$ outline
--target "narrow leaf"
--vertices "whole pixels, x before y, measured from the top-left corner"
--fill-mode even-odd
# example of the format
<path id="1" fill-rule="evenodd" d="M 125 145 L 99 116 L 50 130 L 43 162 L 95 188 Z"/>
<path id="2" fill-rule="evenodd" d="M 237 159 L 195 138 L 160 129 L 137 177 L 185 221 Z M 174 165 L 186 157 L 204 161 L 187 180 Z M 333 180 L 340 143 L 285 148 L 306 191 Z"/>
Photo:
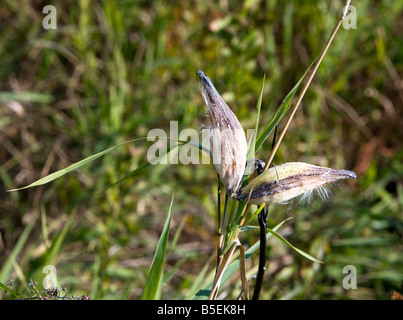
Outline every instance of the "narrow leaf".
<path id="1" fill-rule="evenodd" d="M 311 65 L 305 72 L 298 82 L 293 88 L 287 95 L 284 99 L 279 107 L 273 116 L 264 128 L 260 135 L 258 137 L 255 146 L 255 152 L 257 152 L 275 127 L 277 125 L 288 110 L 291 105 L 292 100 L 296 92 L 302 81 L 311 67 Z M 312 64 L 316 61 L 315 60 Z"/>
<path id="2" fill-rule="evenodd" d="M 261 108 L 263 96 L 265 81 L 265 74 L 262 81 L 262 84 L 256 106 L 257 112 L 254 135 L 251 140 L 248 141 L 248 149 L 247 159 L 251 159 L 255 157 L 255 150 L 254 148 L 256 144 L 256 139 L 258 131 L 260 115 Z"/>
<path id="3" fill-rule="evenodd" d="M 7 281 L 9 277 L 13 267 L 14 262 L 16 261 L 18 256 L 23 249 L 27 241 L 31 231 L 36 221 L 36 217 L 30 221 L 25 228 L 19 237 L 17 242 L 15 246 L 7 258 L 4 264 L 1 269 L 0 276 L 0 281 L 5 282 Z"/>
<path id="4" fill-rule="evenodd" d="M 244 226 L 246 227 L 241 227 L 240 233 L 241 232 L 242 232 L 252 229 L 260 229 L 260 227 L 258 226 Z"/>
<path id="5" fill-rule="evenodd" d="M 173 193 L 171 200 L 167 219 L 160 237 L 153 260 L 150 269 L 149 273 L 147 277 L 145 287 L 141 299 L 144 300 L 153 300 L 156 298 L 158 290 L 161 284 L 161 278 L 165 256 L 167 245 L 168 240 L 171 217 L 174 195 Z"/>
<path id="6" fill-rule="evenodd" d="M 260 115 L 260 113 L 262 102 L 264 89 L 265 81 L 265 74 L 263 78 L 262 84 L 259 95 L 256 107 L 257 109 L 257 116 L 256 118 L 255 131 L 257 135 L 258 129 Z"/>
<path id="7" fill-rule="evenodd" d="M 23 296 L 14 290 L 8 287 L 2 283 L 0 281 L 0 289 L 2 289 L 7 292 L 11 294 L 14 298 L 19 299 L 23 298 Z"/>
<path id="8" fill-rule="evenodd" d="M 124 142 L 93 155 L 88 157 L 69 166 L 44 177 L 24 187 L 8 190 L 8 192 L 21 190 L 33 187 L 42 185 L 50 182 L 82 166 L 87 164 L 104 155 L 110 152 L 123 145 L 137 141 L 148 139 L 145 137 L 135 139 Z"/>
<path id="9" fill-rule="evenodd" d="M 111 188 L 131 177 L 135 176 L 143 170 L 147 168 L 157 161 L 157 160 L 169 155 L 171 151 L 172 152 L 176 150 L 176 148 L 177 148 L 181 147 L 186 144 L 186 142 L 181 140 L 173 139 L 168 139 L 170 140 L 174 140 L 178 142 L 179 144 L 171 149 L 171 148 L 168 144 L 167 149 L 167 150 L 163 152 L 149 161 L 143 164 L 123 177 L 117 181 L 108 186 L 100 192 L 95 195 L 99 196 Z M 201 150 L 205 151 L 201 145 L 200 144 L 196 145 L 189 142 L 190 145 L 197 147 Z"/>
<path id="10" fill-rule="evenodd" d="M 122 182 L 131 177 L 136 175 L 146 168 L 152 165 L 150 162 L 146 162 L 137 168 L 132 171 L 128 174 L 121 178 L 117 181 L 108 186 L 104 189 L 95 195 L 98 196 L 99 196 L 104 193 L 111 188 Z"/>
<path id="11" fill-rule="evenodd" d="M 292 249 L 294 250 L 306 258 L 312 261 L 320 263 L 324 263 L 301 250 L 292 245 L 292 244 L 283 237 L 274 231 L 274 230 L 267 228 L 267 231 L 272 234 Z"/>
<path id="12" fill-rule="evenodd" d="M 31 92 L 27 91 L 25 92 L 0 92 L 0 103 L 3 103 L 9 101 L 31 102 L 36 103 L 41 103 L 45 104 L 50 103 L 55 99 L 52 95 L 34 92 Z"/>

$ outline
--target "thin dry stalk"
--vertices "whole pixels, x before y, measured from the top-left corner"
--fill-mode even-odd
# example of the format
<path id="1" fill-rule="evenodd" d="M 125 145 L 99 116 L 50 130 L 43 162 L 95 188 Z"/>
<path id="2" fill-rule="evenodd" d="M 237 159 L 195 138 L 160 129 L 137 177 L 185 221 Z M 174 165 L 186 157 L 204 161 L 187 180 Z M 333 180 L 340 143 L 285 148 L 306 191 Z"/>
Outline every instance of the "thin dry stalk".
<path id="1" fill-rule="evenodd" d="M 237 246 L 241 246 L 239 241 L 237 237 L 233 242 L 229 250 L 228 251 L 221 260 L 220 262 L 220 266 L 218 272 L 217 272 L 214 280 L 213 285 L 209 298 L 209 300 L 215 300 L 218 294 L 218 292 L 222 277 L 234 253 Z"/>
<path id="2" fill-rule="evenodd" d="M 241 246 L 243 250 L 243 248 L 238 238 L 238 235 L 243 224 L 245 220 L 246 216 L 245 212 L 248 205 L 249 200 L 252 193 L 253 189 L 251 189 L 242 212 L 241 215 L 243 217 L 241 221 L 238 229 L 230 248 L 224 256 L 220 256 L 217 260 L 217 264 L 215 277 L 213 283 L 212 289 L 209 298 L 211 300 L 215 300 L 217 296 L 222 277 L 231 259 L 236 247 Z M 222 252 L 224 243 L 223 238 L 224 240 L 222 233 L 219 238 L 218 246 L 218 252 Z M 243 274 L 246 274 L 244 269 Z M 242 255 L 242 250 L 241 253 Z M 241 272 L 242 273 L 242 269 Z"/>
<path id="3" fill-rule="evenodd" d="M 336 25 L 328 40 L 317 61 L 314 68 L 300 94 L 298 99 L 292 111 L 290 116 L 287 121 L 283 130 L 273 149 L 264 169 L 267 170 L 271 164 L 273 160 L 275 154 L 294 116 L 313 78 L 317 71 L 319 66 L 323 59 L 328 49 L 343 21 L 347 13 L 351 0 L 347 0 L 345 6 L 337 24 Z"/>

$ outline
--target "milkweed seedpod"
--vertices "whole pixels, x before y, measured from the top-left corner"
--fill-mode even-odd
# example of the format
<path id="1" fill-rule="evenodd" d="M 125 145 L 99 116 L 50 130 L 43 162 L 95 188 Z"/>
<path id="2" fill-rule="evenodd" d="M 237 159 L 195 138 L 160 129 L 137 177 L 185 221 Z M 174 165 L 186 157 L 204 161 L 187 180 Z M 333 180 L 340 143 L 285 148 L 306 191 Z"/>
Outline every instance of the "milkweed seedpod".
<path id="1" fill-rule="evenodd" d="M 356 173 L 346 170 L 337 170 L 329 168 L 317 166 L 300 162 L 292 162 L 270 168 L 258 176 L 242 189 L 238 198 L 240 200 L 246 200 L 251 190 L 252 190 L 249 202 L 253 204 L 261 205 L 263 203 L 284 203 L 302 194 L 308 193 L 327 184 L 343 179 L 356 178 Z"/>
<path id="2" fill-rule="evenodd" d="M 210 149 L 213 159 L 213 163 L 223 183 L 227 193 L 231 197 L 235 197 L 243 176 L 245 169 L 247 150 L 247 143 L 244 131 L 240 123 L 235 115 L 229 108 L 217 91 L 208 76 L 207 76 L 200 70 L 196 72 L 200 77 L 202 89 L 201 91 L 207 106 L 208 116 L 208 124 L 210 143 Z"/>

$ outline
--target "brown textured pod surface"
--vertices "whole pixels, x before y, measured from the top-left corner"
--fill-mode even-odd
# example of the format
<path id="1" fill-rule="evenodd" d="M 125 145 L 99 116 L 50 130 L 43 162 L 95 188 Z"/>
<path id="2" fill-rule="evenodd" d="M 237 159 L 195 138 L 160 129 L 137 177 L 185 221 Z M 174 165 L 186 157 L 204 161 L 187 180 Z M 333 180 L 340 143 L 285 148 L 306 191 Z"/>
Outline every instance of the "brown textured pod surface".
<path id="1" fill-rule="evenodd" d="M 206 104 L 209 117 L 208 120 L 208 125 L 210 141 L 210 149 L 215 167 L 220 177 L 229 196 L 235 197 L 244 173 L 245 169 L 247 150 L 247 144 L 244 131 L 240 123 L 235 115 L 224 101 L 215 88 L 209 77 L 199 70 L 197 73 L 200 77 L 202 88 L 202 94 Z"/>

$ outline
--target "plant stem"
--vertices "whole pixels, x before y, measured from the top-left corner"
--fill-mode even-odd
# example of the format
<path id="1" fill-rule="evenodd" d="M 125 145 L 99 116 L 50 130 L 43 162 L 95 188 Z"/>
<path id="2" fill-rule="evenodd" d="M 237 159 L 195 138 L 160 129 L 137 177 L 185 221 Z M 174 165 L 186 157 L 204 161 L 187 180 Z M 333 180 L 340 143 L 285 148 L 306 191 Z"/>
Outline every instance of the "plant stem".
<path id="1" fill-rule="evenodd" d="M 217 173 L 218 181 L 217 200 L 217 205 L 218 209 L 217 216 L 218 239 L 217 250 L 216 269 L 216 273 L 218 271 L 218 267 L 220 263 L 220 259 L 221 245 L 222 239 L 221 220 L 221 198 L 220 177 Z"/>
<path id="2" fill-rule="evenodd" d="M 221 279 L 224 273 L 237 246 L 241 246 L 241 262 L 240 268 L 241 276 L 243 287 L 247 286 L 247 283 L 245 275 L 245 263 L 244 256 L 245 252 L 243 247 L 242 247 L 238 238 L 238 235 L 246 217 L 246 210 L 248 202 L 249 202 L 252 190 L 251 191 L 241 214 L 242 218 L 232 242 L 231 246 L 226 253 L 222 254 L 225 247 L 224 239 L 224 235 L 220 232 L 219 239 L 218 249 L 217 256 L 217 261 L 216 272 L 211 291 L 209 299 L 213 300 L 217 297 L 218 291 L 220 284 Z M 226 196 L 225 213 L 226 211 L 228 198 Z M 249 293 L 248 289 L 245 289 L 246 295 Z"/>
<path id="3" fill-rule="evenodd" d="M 266 264 L 266 240 L 267 220 L 269 208 L 269 204 L 265 204 L 265 206 L 258 216 L 258 219 L 260 227 L 260 243 L 259 252 L 260 250 L 259 259 L 258 274 L 257 274 L 255 287 L 253 296 L 252 300 L 258 300 L 259 298 L 264 276 Z M 278 124 L 277 124 L 274 131 L 272 143 L 272 150 L 275 145 L 278 127 Z M 262 167 L 257 171 L 259 176 L 262 172 Z"/>
<path id="4" fill-rule="evenodd" d="M 242 286 L 243 296 L 244 294 L 244 300 L 249 300 L 249 291 L 248 282 L 246 278 L 245 256 L 245 250 L 243 246 L 241 244 L 240 247 L 240 274 Z"/>
<path id="5" fill-rule="evenodd" d="M 260 248 L 259 261 L 258 272 L 252 300 L 258 300 L 259 298 L 262 285 L 265 271 L 266 267 L 266 239 L 267 219 L 269 207 L 266 203 L 266 207 L 259 213 L 258 218 L 259 223 L 260 227 Z"/>
<path id="6" fill-rule="evenodd" d="M 222 257 L 218 266 L 214 281 L 213 280 L 213 285 L 209 298 L 209 300 L 215 300 L 218 294 L 218 292 L 221 280 L 225 270 L 227 268 L 237 246 L 241 245 L 239 241 L 236 237 L 233 242 L 230 248 L 226 254 Z"/>

